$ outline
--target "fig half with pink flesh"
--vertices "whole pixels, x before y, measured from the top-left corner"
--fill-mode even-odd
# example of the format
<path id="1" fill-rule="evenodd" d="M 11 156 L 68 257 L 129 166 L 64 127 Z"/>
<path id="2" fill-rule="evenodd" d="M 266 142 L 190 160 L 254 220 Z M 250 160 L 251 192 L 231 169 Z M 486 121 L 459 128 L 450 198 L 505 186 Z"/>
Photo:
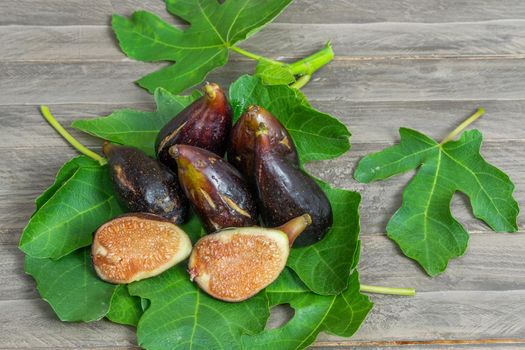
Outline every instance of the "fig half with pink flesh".
<path id="1" fill-rule="evenodd" d="M 111 220 L 100 227 L 95 234 L 92 246 L 92 257 L 94 269 L 100 278 L 108 282 L 118 284 L 124 284 L 158 275 L 186 258 L 190 255 L 192 247 L 191 242 L 186 233 L 173 223 L 159 216 L 145 213 L 135 213 L 121 216 Z"/>
<path id="2" fill-rule="evenodd" d="M 176 144 L 185 144 L 203 148 L 218 155 L 223 156 L 226 150 L 227 142 L 227 138 L 230 132 L 232 123 L 232 111 L 224 91 L 216 83 L 208 83 L 203 87 L 204 95 L 185 108 L 161 129 L 157 137 L 156 144 L 156 152 L 158 160 L 172 169 L 176 170 L 176 163 L 169 155 L 169 148 Z"/>
<path id="3" fill-rule="evenodd" d="M 222 228 L 252 226 L 257 223 L 257 213 L 255 201 L 241 173 L 225 160 L 217 155 L 203 149 L 186 145 L 175 145 L 170 150 L 170 154 L 177 162 L 178 175 L 181 186 L 195 211 L 201 219 L 208 233 L 216 231 Z"/>
<path id="4" fill-rule="evenodd" d="M 247 299 L 256 294 L 274 281 L 285 267 L 290 251 L 290 247 L 294 240 L 311 222 L 310 216 L 306 214 L 291 220 L 281 227 L 275 228 L 249 227 L 225 229 L 201 238 L 195 245 L 189 260 L 189 271 L 191 279 L 197 283 L 200 288 L 210 295 L 221 300 L 231 302 L 239 302 Z"/>
<path id="5" fill-rule="evenodd" d="M 235 124 L 231 131 L 230 140 L 228 147 L 228 161 L 241 171 L 249 183 L 254 184 L 255 162 L 255 152 L 256 134 L 260 124 L 265 124 L 272 152 L 277 154 L 286 159 L 294 164 L 298 164 L 299 160 L 297 152 L 291 136 L 285 128 L 269 111 L 262 107 L 255 105 L 251 105 L 239 119 Z"/>

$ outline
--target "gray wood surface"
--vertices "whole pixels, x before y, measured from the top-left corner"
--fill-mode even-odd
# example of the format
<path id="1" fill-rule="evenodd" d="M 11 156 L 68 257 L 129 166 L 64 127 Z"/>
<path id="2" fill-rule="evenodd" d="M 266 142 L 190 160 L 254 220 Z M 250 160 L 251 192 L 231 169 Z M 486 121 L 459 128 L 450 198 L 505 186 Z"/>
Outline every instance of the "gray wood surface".
<path id="1" fill-rule="evenodd" d="M 327 39 L 332 41 L 337 57 L 332 63 L 318 73 L 304 91 L 316 107 L 339 117 L 352 130 L 352 151 L 338 159 L 308 164 L 309 171 L 336 186 L 357 190 L 362 196 L 361 215 L 363 250 L 360 268 L 362 283 L 416 287 L 419 294 L 413 298 L 372 295 L 376 307 L 358 333 L 350 340 L 321 334 L 314 347 L 321 349 L 525 349 L 525 218 L 519 217 L 520 232 L 513 234 L 492 233 L 485 225 L 473 217 L 467 198 L 457 194 L 452 203 L 453 213 L 472 234 L 466 256 L 451 262 L 445 274 L 431 280 L 413 261 L 406 259 L 384 233 L 387 218 L 399 207 L 403 188 L 413 174 L 367 185 L 356 183 L 351 176 L 358 158 L 397 142 L 399 126 L 412 127 L 440 140 L 478 106 L 484 106 L 488 113 L 474 125 L 485 134 L 483 156 L 509 174 L 516 184 L 516 197 L 522 207 L 525 203 L 525 139 L 523 132 L 525 105 L 525 3 L 520 0 L 374 0 L 297 0 L 273 23 L 241 46 L 276 59 L 292 60 L 318 49 Z M 36 106 L 46 103 L 64 125 L 75 119 L 108 114 L 116 108 L 131 107 L 148 110 L 154 109 L 151 96 L 131 82 L 165 64 L 147 64 L 129 60 L 118 50 L 109 26 L 111 13 L 130 14 L 136 9 L 152 10 L 170 22 L 182 24 L 165 13 L 161 0 L 1 0 L 0 5 L 0 349 L 118 349 L 137 348 L 133 329 L 103 321 L 87 324 L 66 324 L 58 321 L 47 304 L 39 299 L 32 279 L 23 273 L 23 257 L 16 246 L 21 231 L 33 209 L 33 199 L 51 183 L 59 166 L 76 153 L 41 119 Z M 211 74 L 210 79 L 227 86 L 237 75 L 253 70 L 253 63 L 233 53 L 231 63 Z M 97 150 L 101 141 L 74 131 L 81 141 Z M 287 315 L 286 309 L 277 309 L 271 320 L 279 324 Z"/>

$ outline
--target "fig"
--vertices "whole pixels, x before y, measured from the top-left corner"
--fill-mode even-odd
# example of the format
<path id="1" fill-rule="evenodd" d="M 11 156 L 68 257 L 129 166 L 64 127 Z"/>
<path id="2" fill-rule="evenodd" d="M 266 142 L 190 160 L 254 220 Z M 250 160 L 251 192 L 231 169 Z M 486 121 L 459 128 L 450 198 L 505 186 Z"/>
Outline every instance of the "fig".
<path id="1" fill-rule="evenodd" d="M 237 302 L 245 300 L 256 294 L 274 281 L 285 267 L 290 251 L 290 247 L 296 237 L 311 223 L 310 216 L 306 214 L 293 219 L 282 226 L 274 229 L 258 227 L 228 228 L 206 236 L 200 239 L 195 245 L 189 260 L 188 270 L 192 281 L 196 282 L 200 288 L 210 295 L 221 300 L 231 302 Z"/>
<path id="2" fill-rule="evenodd" d="M 279 154 L 272 151 L 273 147 L 269 134 L 262 123 L 257 133 L 255 151 L 255 179 L 257 192 L 258 206 L 263 223 L 268 226 L 278 226 L 303 213 L 309 213 L 312 219 L 312 223 L 295 242 L 295 246 L 304 246 L 313 244 L 321 240 L 332 226 L 333 221 L 331 205 L 325 194 L 316 182 L 296 164 L 283 157 Z"/>
<path id="3" fill-rule="evenodd" d="M 92 246 L 92 257 L 94 268 L 100 278 L 110 283 L 121 284 L 129 283 L 157 275 L 185 259 L 190 255 L 192 248 L 191 242 L 186 233 L 170 221 L 159 216 L 147 213 L 134 213 L 120 216 L 104 224 L 96 231 Z"/>
<path id="4" fill-rule="evenodd" d="M 232 111 L 224 91 L 216 83 L 207 83 L 203 88 L 204 95 L 195 101 L 183 110 L 162 128 L 157 136 L 156 145 L 156 152 L 158 160 L 172 169 L 176 170 L 176 164 L 173 159 L 169 156 L 169 148 L 176 144 L 186 144 L 202 148 L 219 155 L 224 156 L 227 144 L 227 138 L 231 130 L 232 118 Z"/>
<path id="5" fill-rule="evenodd" d="M 144 153 L 136 148 L 116 145 L 105 142 L 103 146 L 103 152 L 108 159 L 108 167 L 117 197 L 121 203 L 133 212 L 146 212 L 159 215 L 177 224 L 181 223 L 185 220 L 188 210 L 188 202 L 181 189 L 176 174 L 163 164 L 149 157 Z"/>
<path id="6" fill-rule="evenodd" d="M 229 162 L 233 164 L 245 177 L 252 185 L 254 183 L 255 163 L 254 164 L 255 152 L 256 133 L 261 123 L 266 126 L 269 139 L 272 151 L 278 154 L 294 164 L 299 164 L 299 158 L 295 146 L 291 137 L 283 125 L 267 110 L 262 107 L 255 105 L 251 105 L 235 124 L 232 129 L 227 152 Z"/>
<path id="7" fill-rule="evenodd" d="M 195 211 L 201 219 L 208 233 L 227 227 L 235 227 L 252 226 L 256 224 L 257 218 L 256 202 L 240 172 L 225 160 L 217 155 L 203 149 L 186 145 L 175 145 L 170 148 L 170 154 L 175 160 L 177 164 L 179 181 L 183 190 Z"/>

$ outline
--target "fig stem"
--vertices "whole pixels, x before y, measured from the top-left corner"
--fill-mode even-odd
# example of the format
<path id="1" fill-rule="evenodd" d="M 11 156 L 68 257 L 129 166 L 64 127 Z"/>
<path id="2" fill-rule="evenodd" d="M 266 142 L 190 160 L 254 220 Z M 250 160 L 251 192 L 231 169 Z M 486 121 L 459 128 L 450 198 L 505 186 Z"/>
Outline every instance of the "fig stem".
<path id="1" fill-rule="evenodd" d="M 333 59 L 334 55 L 330 42 L 327 42 L 323 49 L 311 55 L 293 63 L 289 65 L 291 69 L 293 74 L 300 75 L 312 75 L 316 71 L 328 63 Z"/>
<path id="2" fill-rule="evenodd" d="M 328 63 L 333 59 L 334 55 L 330 42 L 327 42 L 321 50 L 313 54 L 295 62 L 288 64 L 264 57 L 250 52 L 233 45 L 229 47 L 231 50 L 251 59 L 259 61 L 262 60 L 266 60 L 278 65 L 288 65 L 288 66 L 293 74 L 299 77 L 296 82 L 291 85 L 291 87 L 299 89 L 308 83 L 311 78 L 311 75 L 319 69 Z"/>
<path id="3" fill-rule="evenodd" d="M 77 150 L 81 153 L 87 156 L 96 161 L 101 165 L 107 164 L 107 160 L 96 153 L 92 151 L 83 145 L 72 136 L 69 132 L 65 130 L 51 113 L 48 107 L 44 105 L 40 106 L 40 111 L 42 115 L 55 130 L 65 139 Z"/>
<path id="4" fill-rule="evenodd" d="M 415 289 L 411 288 L 395 288 L 389 287 L 373 286 L 361 284 L 360 287 L 360 291 L 362 292 L 369 293 L 384 294 L 393 295 L 410 296 L 414 296 L 417 294 L 416 293 Z"/>
<path id="5" fill-rule="evenodd" d="M 294 83 L 289 86 L 296 89 L 300 89 L 303 87 L 310 81 L 311 77 L 312 76 L 308 74 L 302 76 L 298 79 L 297 79 L 295 83 Z"/>
<path id="6" fill-rule="evenodd" d="M 440 145 L 442 145 L 452 140 L 467 127 L 476 120 L 484 114 L 485 112 L 484 108 L 480 107 L 479 107 L 476 112 L 464 121 L 457 127 L 448 135 L 441 141 Z"/>

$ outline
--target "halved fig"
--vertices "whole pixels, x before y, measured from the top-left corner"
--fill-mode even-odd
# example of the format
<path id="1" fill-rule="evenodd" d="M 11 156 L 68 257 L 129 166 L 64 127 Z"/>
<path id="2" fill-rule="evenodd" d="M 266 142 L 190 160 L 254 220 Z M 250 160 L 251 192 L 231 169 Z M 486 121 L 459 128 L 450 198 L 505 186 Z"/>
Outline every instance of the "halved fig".
<path id="1" fill-rule="evenodd" d="M 94 268 L 99 277 L 108 282 L 118 284 L 124 284 L 158 275 L 186 258 L 190 255 L 192 247 L 191 242 L 186 233 L 173 223 L 159 216 L 146 213 L 135 213 L 121 216 L 111 220 L 100 227 L 95 234 L 92 246 L 92 257 Z"/>
<path id="2" fill-rule="evenodd" d="M 245 177 L 250 183 L 254 184 L 255 160 L 255 152 L 256 134 L 260 124 L 264 124 L 266 127 L 271 148 L 271 151 L 277 154 L 295 164 L 299 163 L 298 155 L 292 139 L 285 127 L 267 110 L 262 107 L 255 105 L 251 105 L 239 119 L 232 129 L 227 153 L 229 162 L 233 164 Z"/>
<path id="3" fill-rule="evenodd" d="M 203 87 L 204 95 L 183 110 L 162 128 L 157 136 L 156 145 L 156 152 L 158 160 L 172 169 L 176 170 L 176 164 L 173 159 L 169 156 L 169 148 L 176 144 L 186 144 L 202 148 L 219 155 L 224 156 L 227 144 L 227 138 L 231 130 L 232 118 L 232 111 L 224 91 L 216 83 L 208 83 Z"/>
<path id="4" fill-rule="evenodd" d="M 259 210 L 264 224 L 268 226 L 278 226 L 303 213 L 309 213 L 312 219 L 312 223 L 296 241 L 295 246 L 304 246 L 313 244 L 321 240 L 330 229 L 333 221 L 331 205 L 325 194 L 316 182 L 297 165 L 280 156 L 279 154 L 272 152 L 272 145 L 270 137 L 263 123 L 259 129 L 256 139 L 255 162 L 255 180 L 256 184 Z"/>
<path id="5" fill-rule="evenodd" d="M 203 222 L 208 233 L 227 227 L 235 227 L 254 226 L 257 221 L 256 203 L 249 189 L 240 172 L 222 158 L 215 154 L 200 148 L 184 145 L 174 145 L 170 150 L 170 155 L 177 161 L 178 175 L 181 186 L 193 207 Z"/>
<path id="6" fill-rule="evenodd" d="M 108 159 L 108 167 L 117 197 L 121 203 L 133 212 L 145 212 L 159 215 L 175 223 L 180 224 L 186 219 L 188 208 L 188 202 L 180 187 L 176 174 L 164 165 L 148 156 L 138 149 L 132 147 L 120 146 L 104 142 L 103 151 Z"/>
<path id="7" fill-rule="evenodd" d="M 230 228 L 219 231 L 201 238 L 195 245 L 189 260 L 189 268 L 190 278 L 196 282 L 203 291 L 220 300 L 231 302 L 239 302 L 247 299 L 256 294 L 274 281 L 285 267 L 293 241 L 311 222 L 309 214 L 305 214 L 294 219 L 282 226 L 274 229 L 258 227 Z"/>

